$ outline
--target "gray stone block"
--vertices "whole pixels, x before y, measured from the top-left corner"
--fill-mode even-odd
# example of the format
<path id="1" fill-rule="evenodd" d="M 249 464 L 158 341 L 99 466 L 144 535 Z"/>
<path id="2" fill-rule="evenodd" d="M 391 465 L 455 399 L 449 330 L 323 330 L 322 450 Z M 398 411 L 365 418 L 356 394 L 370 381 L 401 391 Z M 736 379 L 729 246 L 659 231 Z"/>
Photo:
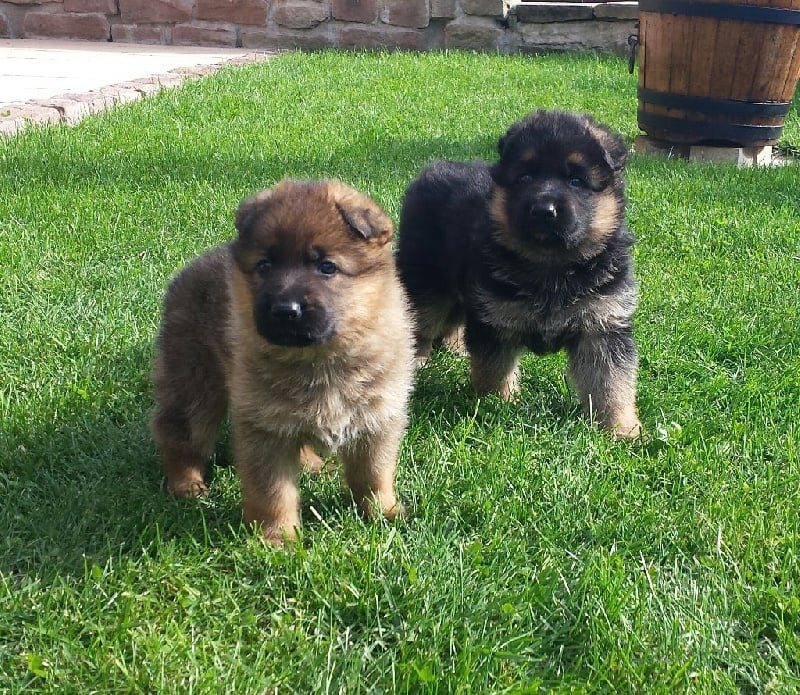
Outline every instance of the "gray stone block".
<path id="1" fill-rule="evenodd" d="M 515 6 L 515 13 L 518 21 L 524 23 L 535 23 L 581 21 L 591 20 L 593 16 L 593 4 L 580 4 L 557 2 L 539 2 Z"/>
<path id="2" fill-rule="evenodd" d="M 496 22 L 490 19 L 479 17 L 461 17 L 449 23 L 445 28 L 445 48 L 451 49 L 474 50 L 484 52 L 490 52 L 497 51 L 503 38 L 503 30 Z"/>
<path id="3" fill-rule="evenodd" d="M 594 17 L 598 19 L 607 20 L 627 19 L 634 20 L 638 20 L 639 14 L 638 2 L 614 2 L 612 3 L 601 3 L 594 6 Z"/>
<path id="4" fill-rule="evenodd" d="M 542 52 L 553 51 L 574 52 L 593 51 L 626 56 L 628 51 L 627 38 L 635 29 L 634 21 L 604 22 L 591 20 L 576 22 L 556 22 L 519 25 L 522 41 L 520 48 L 524 52 Z"/>

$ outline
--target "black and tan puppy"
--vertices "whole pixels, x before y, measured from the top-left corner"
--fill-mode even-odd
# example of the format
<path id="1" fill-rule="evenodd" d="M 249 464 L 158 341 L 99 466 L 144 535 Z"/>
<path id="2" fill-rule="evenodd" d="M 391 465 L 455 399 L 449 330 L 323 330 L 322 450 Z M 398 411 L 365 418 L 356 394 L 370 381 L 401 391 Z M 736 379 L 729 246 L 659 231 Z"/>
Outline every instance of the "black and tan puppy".
<path id="1" fill-rule="evenodd" d="M 402 511 L 394 489 L 395 463 L 407 420 L 407 403 L 413 376 L 413 338 L 406 296 L 398 278 L 391 249 L 392 222 L 374 201 L 337 181 L 285 181 L 242 202 L 236 214 L 237 239 L 194 260 L 172 281 L 166 295 L 153 377 L 157 404 L 151 427 L 162 454 L 167 490 L 180 497 L 205 494 L 205 470 L 227 409 L 231 414 L 234 462 L 242 482 L 245 520 L 260 525 L 265 537 L 274 544 L 295 536 L 300 524 L 297 477 L 301 464 L 321 464 L 312 448 L 338 452 L 350 490 L 367 515 L 377 509 L 390 519 Z"/>
<path id="2" fill-rule="evenodd" d="M 499 142 L 499 161 L 494 164 L 439 161 L 424 169 L 407 189 L 400 218 L 398 266 L 416 315 L 417 355 L 424 358 L 438 340 L 446 339 L 462 326 L 471 362 L 472 383 L 479 393 L 497 391 L 508 400 L 518 391 L 518 359 L 526 349 L 541 354 L 567 349 L 570 377 L 586 410 L 618 437 L 635 437 L 641 432 L 636 407 L 637 351 L 632 336 L 632 316 L 638 300 L 630 250 L 633 240 L 625 225 L 624 169 L 629 152 L 620 137 L 588 116 L 555 111 L 537 111 L 511 126 Z"/>

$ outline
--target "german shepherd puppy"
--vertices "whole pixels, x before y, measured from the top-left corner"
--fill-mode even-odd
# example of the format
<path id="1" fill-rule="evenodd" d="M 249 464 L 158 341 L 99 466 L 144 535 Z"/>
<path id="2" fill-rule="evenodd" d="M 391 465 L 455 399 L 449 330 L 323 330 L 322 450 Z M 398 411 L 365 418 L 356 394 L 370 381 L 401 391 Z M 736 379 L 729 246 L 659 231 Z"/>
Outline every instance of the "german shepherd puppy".
<path id="1" fill-rule="evenodd" d="M 258 525 L 268 541 L 277 544 L 296 537 L 300 522 L 297 476 L 302 462 L 316 468 L 322 464 L 313 448 L 339 453 L 351 493 L 368 516 L 378 511 L 390 519 L 403 511 L 394 491 L 395 464 L 407 421 L 407 405 L 413 377 L 413 336 L 406 295 L 398 278 L 391 248 L 392 222 L 374 201 L 338 181 L 284 181 L 243 201 L 236 214 L 237 238 L 192 261 L 170 284 L 165 299 L 153 376 L 156 404 L 151 427 L 162 454 L 167 490 L 178 497 L 205 494 L 205 473 L 224 415 L 230 410 L 235 465 L 242 482 L 245 520 Z"/>
<path id="2" fill-rule="evenodd" d="M 403 202 L 399 228 L 398 267 L 415 313 L 417 357 L 426 358 L 433 345 L 463 327 L 463 339 L 470 357 L 472 385 L 480 393 L 495 391 L 508 400 L 518 392 L 518 359 L 526 349 L 542 355 L 566 349 L 569 374 L 586 411 L 619 437 L 638 437 L 640 429 L 636 406 L 637 351 L 632 336 L 632 316 L 638 300 L 630 248 L 634 241 L 624 222 L 626 200 L 623 174 L 629 150 L 619 136 L 586 115 L 540 110 L 513 124 L 499 141 L 497 163 L 438 161 L 425 168 L 409 186 Z"/>

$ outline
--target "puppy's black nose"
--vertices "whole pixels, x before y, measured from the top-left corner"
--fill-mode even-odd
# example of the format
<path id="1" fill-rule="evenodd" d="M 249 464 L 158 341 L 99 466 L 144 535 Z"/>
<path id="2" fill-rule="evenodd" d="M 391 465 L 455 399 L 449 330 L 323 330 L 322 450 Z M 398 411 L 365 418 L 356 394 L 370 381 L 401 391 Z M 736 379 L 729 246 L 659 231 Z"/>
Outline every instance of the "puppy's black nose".
<path id="1" fill-rule="evenodd" d="M 556 205 L 550 201 L 546 203 L 540 203 L 532 205 L 530 211 L 532 217 L 545 221 L 551 221 L 556 219 L 558 215 Z"/>
<path id="2" fill-rule="evenodd" d="M 296 321 L 300 319 L 303 313 L 301 305 L 297 302 L 289 301 L 277 302 L 271 306 L 271 314 L 274 318 L 291 321 Z"/>

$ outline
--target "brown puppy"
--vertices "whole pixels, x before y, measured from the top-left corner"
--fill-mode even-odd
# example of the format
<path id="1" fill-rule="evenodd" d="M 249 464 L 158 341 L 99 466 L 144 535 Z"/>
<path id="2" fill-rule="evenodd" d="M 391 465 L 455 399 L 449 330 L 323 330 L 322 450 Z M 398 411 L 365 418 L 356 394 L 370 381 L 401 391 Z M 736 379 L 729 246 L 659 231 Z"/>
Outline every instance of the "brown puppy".
<path id="1" fill-rule="evenodd" d="M 625 224 L 624 170 L 629 150 L 618 135 L 588 116 L 556 111 L 538 111 L 512 125 L 498 143 L 499 159 L 496 163 L 439 161 L 430 165 L 408 186 L 401 213 L 397 263 L 416 315 L 417 354 L 424 359 L 436 342 L 449 340 L 460 329 L 471 361 L 472 383 L 478 392 L 498 391 L 504 399 L 513 399 L 519 388 L 518 358 L 527 350 L 540 354 L 567 350 L 570 376 L 586 411 L 619 437 L 637 437 L 641 430 L 636 408 L 637 349 L 632 336 L 632 318 L 638 298 L 630 248 L 634 241 Z"/>
<path id="2" fill-rule="evenodd" d="M 266 539 L 276 544 L 295 537 L 300 524 L 297 476 L 302 462 L 315 467 L 321 463 L 311 447 L 339 453 L 350 490 L 368 516 L 377 509 L 390 519 L 403 511 L 393 488 L 398 449 L 407 423 L 407 404 L 413 377 L 413 338 L 406 297 L 397 275 L 391 250 L 392 222 L 374 201 L 338 181 L 285 181 L 242 202 L 236 214 L 237 239 L 194 260 L 171 282 L 166 296 L 153 376 L 157 406 L 152 421 L 153 434 L 162 452 L 167 491 L 180 497 L 205 494 L 204 474 L 226 410 L 230 409 L 235 465 L 242 482 L 245 520 L 260 525 Z"/>

